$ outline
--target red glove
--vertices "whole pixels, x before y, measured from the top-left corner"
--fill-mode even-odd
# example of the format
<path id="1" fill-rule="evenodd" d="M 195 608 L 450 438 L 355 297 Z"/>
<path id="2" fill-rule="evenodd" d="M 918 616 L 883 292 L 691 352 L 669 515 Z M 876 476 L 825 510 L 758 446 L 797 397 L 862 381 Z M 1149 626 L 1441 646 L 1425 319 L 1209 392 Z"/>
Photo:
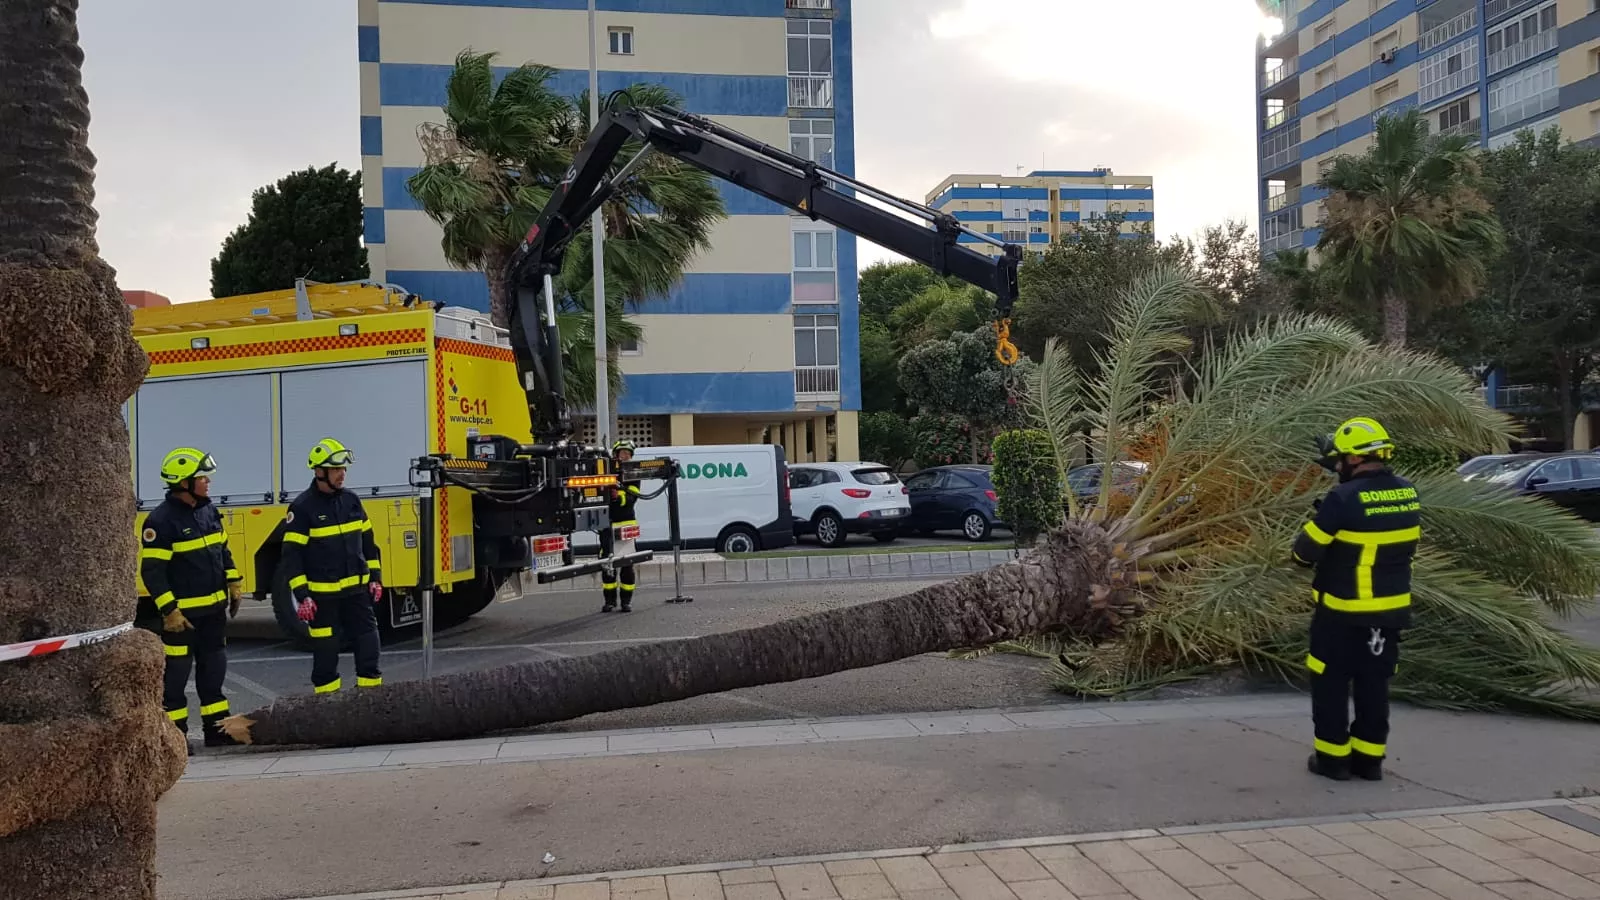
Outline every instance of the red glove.
<path id="1" fill-rule="evenodd" d="M 316 614 L 317 608 L 314 600 L 307 598 L 297 604 L 296 610 L 298 618 L 303 622 L 311 622 L 314 618 Z"/>
<path id="2" fill-rule="evenodd" d="M 369 590 L 374 603 L 381 602 L 384 593 L 382 585 L 377 582 L 369 582 Z"/>

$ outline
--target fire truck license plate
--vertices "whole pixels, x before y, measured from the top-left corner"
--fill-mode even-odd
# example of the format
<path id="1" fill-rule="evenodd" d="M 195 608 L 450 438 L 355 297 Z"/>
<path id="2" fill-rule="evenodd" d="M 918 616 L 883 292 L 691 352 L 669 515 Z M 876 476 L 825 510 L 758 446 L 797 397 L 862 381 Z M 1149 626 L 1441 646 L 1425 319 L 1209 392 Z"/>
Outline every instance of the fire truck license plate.
<path id="1" fill-rule="evenodd" d="M 544 569 L 560 567 L 564 564 L 564 555 L 560 551 L 555 553 L 537 554 L 535 557 L 535 569 Z"/>

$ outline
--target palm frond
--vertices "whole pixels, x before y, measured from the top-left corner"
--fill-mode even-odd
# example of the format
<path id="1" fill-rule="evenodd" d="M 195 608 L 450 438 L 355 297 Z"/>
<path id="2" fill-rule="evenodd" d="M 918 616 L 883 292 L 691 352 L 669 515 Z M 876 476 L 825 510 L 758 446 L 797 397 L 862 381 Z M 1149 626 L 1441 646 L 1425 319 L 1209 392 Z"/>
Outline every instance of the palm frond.
<path id="1" fill-rule="evenodd" d="M 1054 448 L 1057 470 L 1063 477 L 1073 464 L 1075 452 L 1082 440 L 1081 433 L 1085 424 L 1083 382 L 1067 347 L 1052 337 L 1047 342 L 1040 362 L 1031 374 L 1025 401 L 1030 414 L 1040 428 L 1048 433 Z M 1071 491 L 1065 491 L 1072 516 L 1079 515 L 1077 499 Z"/>

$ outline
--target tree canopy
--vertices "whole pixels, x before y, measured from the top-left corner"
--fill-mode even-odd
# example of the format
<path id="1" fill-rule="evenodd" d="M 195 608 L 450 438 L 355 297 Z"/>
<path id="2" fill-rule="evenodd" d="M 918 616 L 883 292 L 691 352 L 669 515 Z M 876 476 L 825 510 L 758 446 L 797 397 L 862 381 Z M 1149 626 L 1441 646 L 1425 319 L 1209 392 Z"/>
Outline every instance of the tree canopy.
<path id="1" fill-rule="evenodd" d="M 250 217 L 225 239 L 218 255 L 211 261 L 213 297 L 224 297 L 292 288 L 297 278 L 326 283 L 366 279 L 369 275 L 367 251 L 363 244 L 363 206 L 360 175 L 331 164 L 323 167 L 299 170 L 253 192 Z"/>

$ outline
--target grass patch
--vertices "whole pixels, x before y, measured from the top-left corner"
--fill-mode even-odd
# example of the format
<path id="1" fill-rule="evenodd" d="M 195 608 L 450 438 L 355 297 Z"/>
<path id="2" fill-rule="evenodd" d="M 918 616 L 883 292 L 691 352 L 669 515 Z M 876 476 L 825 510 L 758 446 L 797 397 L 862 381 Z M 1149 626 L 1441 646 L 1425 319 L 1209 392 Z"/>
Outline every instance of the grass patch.
<path id="1" fill-rule="evenodd" d="M 857 545 L 834 549 L 812 547 L 742 554 L 723 554 L 728 559 L 774 558 L 810 556 L 860 555 L 898 553 L 959 552 L 1011 549 L 1008 541 L 995 541 L 988 543 L 967 543 L 928 545 L 916 544 L 885 544 Z"/>

